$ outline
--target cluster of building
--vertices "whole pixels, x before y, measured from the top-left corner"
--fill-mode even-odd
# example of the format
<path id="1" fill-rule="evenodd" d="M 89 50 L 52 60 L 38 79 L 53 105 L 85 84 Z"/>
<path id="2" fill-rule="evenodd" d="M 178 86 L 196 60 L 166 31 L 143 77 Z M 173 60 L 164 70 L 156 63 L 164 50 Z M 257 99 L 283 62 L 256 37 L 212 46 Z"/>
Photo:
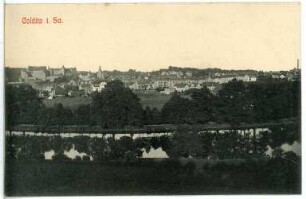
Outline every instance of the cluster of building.
<path id="1" fill-rule="evenodd" d="M 170 94 L 174 92 L 184 92 L 191 89 L 200 89 L 204 87 L 205 86 L 213 92 L 214 92 L 218 87 L 219 89 L 221 84 L 226 83 L 234 79 L 235 78 L 238 80 L 243 80 L 241 81 L 249 82 L 256 81 L 256 76 L 242 75 L 244 76 L 235 76 L 221 77 L 209 78 L 211 77 L 206 78 L 198 79 L 190 77 L 187 78 L 186 75 L 184 78 L 170 79 L 162 78 L 162 77 L 157 79 L 153 78 L 147 83 L 140 84 L 139 82 L 133 82 L 129 87 L 134 90 L 158 90 L 162 93 L 166 94 Z"/>
<path id="2" fill-rule="evenodd" d="M 44 66 L 34 67 L 36 66 L 29 66 L 29 67 L 22 70 L 21 71 L 20 80 L 24 82 L 29 83 L 40 81 L 45 81 L 49 80 L 50 82 L 54 82 L 54 80 L 62 76 L 72 76 L 78 73 L 75 67 L 73 68 L 66 68 L 63 66 L 59 68 L 51 68 Z"/>
<path id="3" fill-rule="evenodd" d="M 191 89 L 198 89 L 206 87 L 214 93 L 215 93 L 220 89 L 222 84 L 226 83 L 234 79 L 240 80 L 246 82 L 253 82 L 263 76 L 268 76 L 273 78 L 294 80 L 299 77 L 300 71 L 298 68 L 287 72 L 259 73 L 247 73 L 223 72 L 225 73 L 216 72 L 207 76 L 199 77 L 195 77 L 193 71 L 183 71 L 171 68 L 170 69 L 151 72 L 138 72 L 131 70 L 127 72 L 111 71 L 102 71 L 101 66 L 97 72 L 85 71 L 79 71 L 74 67 L 65 67 L 65 66 L 54 68 L 43 66 L 35 67 L 30 65 L 29 67 L 21 69 L 20 73 L 19 82 L 8 82 L 12 84 L 20 84 L 24 83 L 32 85 L 33 88 L 39 91 L 41 97 L 52 99 L 57 97 L 74 96 L 88 96 L 93 92 L 99 92 L 103 90 L 107 84 L 107 82 L 117 79 L 121 80 L 126 86 L 133 90 L 155 90 L 164 94 L 170 94 L 176 92 L 184 92 Z"/>
<path id="4" fill-rule="evenodd" d="M 106 81 L 104 81 L 104 77 L 102 71 L 100 67 L 98 72 L 85 71 L 77 71 L 76 67 L 66 67 L 64 66 L 56 68 L 53 68 L 45 66 L 29 66 L 29 67 L 21 69 L 20 73 L 19 82 L 9 82 L 9 84 L 30 84 L 34 89 L 38 90 L 41 97 L 52 99 L 56 97 L 77 96 L 87 96 L 91 93 L 95 91 L 101 91 L 106 85 Z"/>

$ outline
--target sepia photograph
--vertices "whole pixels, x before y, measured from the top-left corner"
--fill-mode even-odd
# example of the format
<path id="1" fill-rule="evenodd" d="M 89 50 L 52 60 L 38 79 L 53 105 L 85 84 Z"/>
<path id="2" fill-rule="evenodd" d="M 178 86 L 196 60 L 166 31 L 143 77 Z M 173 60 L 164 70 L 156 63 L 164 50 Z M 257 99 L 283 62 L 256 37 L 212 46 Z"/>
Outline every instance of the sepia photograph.
<path id="1" fill-rule="evenodd" d="M 203 3 L 136 3 L 54 4 L 4 4 L 4 136 L 4 194 L 8 197 L 65 196 L 162 196 L 187 195 L 302 195 L 301 90 L 301 4 L 297 2 L 277 3 Z"/>

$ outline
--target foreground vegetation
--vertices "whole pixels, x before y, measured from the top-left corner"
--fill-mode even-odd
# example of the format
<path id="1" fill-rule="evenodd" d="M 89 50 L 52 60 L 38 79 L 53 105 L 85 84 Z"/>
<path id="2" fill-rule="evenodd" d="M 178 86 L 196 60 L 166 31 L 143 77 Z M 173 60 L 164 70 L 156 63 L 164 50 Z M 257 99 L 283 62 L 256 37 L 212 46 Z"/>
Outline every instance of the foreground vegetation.
<path id="1" fill-rule="evenodd" d="M 6 163 L 5 190 L 7 195 L 14 196 L 81 195 L 136 195 L 191 194 L 300 194 L 301 180 L 300 157 L 292 152 L 283 152 L 280 145 L 287 143 L 300 142 L 300 126 L 283 126 L 266 130 L 256 137 L 252 138 L 248 135 L 243 135 L 234 130 L 229 130 L 223 134 L 204 132 L 196 128 L 197 124 L 216 123 L 229 123 L 233 127 L 243 123 L 266 122 L 287 118 L 300 118 L 300 82 L 268 79 L 267 80 L 251 83 L 234 80 L 224 85 L 217 95 L 212 95 L 207 88 L 191 90 L 183 94 L 176 93 L 160 108 L 142 107 L 139 96 L 126 87 L 119 81 L 109 82 L 103 91 L 93 93 L 89 104 L 78 106 L 75 110 L 65 107 L 61 102 L 53 107 L 46 107 L 35 91 L 29 86 L 21 85 L 17 87 L 6 85 L 6 129 L 19 124 L 37 124 L 45 126 L 80 125 L 97 125 L 106 129 L 113 128 L 138 127 L 146 124 L 190 124 L 190 129 L 180 125 L 171 137 L 164 136 L 156 138 L 134 140 L 129 137 L 123 137 L 119 140 L 83 137 L 66 138 L 56 137 L 48 137 L 6 136 Z M 141 160 L 142 149 L 148 150 L 152 147 L 163 149 L 171 159 L 161 160 Z M 71 149 L 73 144 L 78 152 L 85 152 L 88 156 L 72 160 L 63 155 L 64 151 Z M 51 149 L 56 151 L 52 161 L 44 160 L 43 153 Z M 274 149 L 271 159 L 264 155 L 268 145 Z M 178 159 L 191 157 L 193 160 L 182 161 Z M 92 162 L 89 157 L 94 157 Z"/>
<path id="2" fill-rule="evenodd" d="M 189 129 L 181 128 L 171 137 L 164 136 L 149 138 L 138 138 L 134 140 L 129 137 L 123 137 L 118 140 L 98 138 L 90 138 L 86 136 L 73 137 L 69 138 L 36 136 L 6 136 L 6 163 L 5 190 L 7 196 L 50 196 L 73 195 L 136 195 L 191 194 L 299 194 L 301 190 L 301 157 L 291 152 L 284 152 L 280 146 L 285 143 L 291 144 L 296 140 L 300 142 L 298 127 L 287 127 L 285 128 L 277 128 L 262 132 L 255 140 L 251 138 L 240 135 L 235 132 L 228 132 L 223 134 L 205 133 L 199 134 L 197 129 Z M 156 149 L 160 147 L 169 155 L 170 159 L 140 159 L 143 149 L 148 152 L 152 147 Z M 88 154 L 82 157 L 78 156 L 74 159 L 70 159 L 64 155 L 64 151 L 68 151 L 73 147 L 79 152 Z M 54 150 L 54 155 L 51 160 L 44 160 L 44 152 Z M 271 157 L 267 157 L 265 153 L 269 144 L 274 150 Z M 89 156 L 93 158 L 91 162 Z"/>
<path id="3" fill-rule="evenodd" d="M 292 152 L 285 152 L 281 150 L 281 146 L 286 143 L 292 145 L 294 141 L 301 142 L 298 127 L 296 126 L 289 126 L 285 127 L 271 128 L 270 131 L 263 131 L 255 137 L 249 134 L 242 134 L 235 131 L 228 131 L 222 134 L 207 132 L 201 132 L 200 129 L 187 127 L 179 127 L 173 136 L 164 136 L 147 138 L 145 137 L 133 139 L 127 136 L 124 136 L 117 140 L 111 137 L 107 138 L 92 138 L 88 136 L 63 137 L 57 136 L 48 137 L 42 136 L 6 136 L 6 157 L 9 159 L 24 160 L 31 159 L 40 160 L 44 159 L 44 152 L 53 150 L 55 155 L 52 159 L 61 160 L 69 160 L 64 155 L 64 151 L 69 151 L 74 147 L 79 153 L 85 153 L 93 158 L 93 161 L 98 161 L 122 159 L 133 160 L 141 157 L 144 150 L 148 153 L 151 148 L 157 149 L 160 148 L 167 153 L 168 156 L 174 158 L 188 157 L 206 159 L 237 159 L 262 158 L 266 158 L 266 152 L 269 146 L 273 149 L 277 156 L 286 157 L 293 160 L 296 155 Z"/>
<path id="4" fill-rule="evenodd" d="M 123 83 L 117 80 L 108 83 L 102 92 L 95 92 L 91 95 L 90 104 L 88 100 L 71 101 L 70 107 L 62 103 L 54 104 L 54 106 L 47 106 L 38 98 L 35 90 L 29 86 L 21 85 L 18 88 L 7 84 L 6 91 L 6 124 L 8 129 L 11 125 L 22 124 L 59 125 L 98 125 L 104 128 L 122 128 L 128 126 L 137 127 L 148 124 L 204 124 L 209 122 L 222 123 L 228 123 L 232 125 L 236 125 L 243 123 L 266 122 L 285 118 L 300 117 L 300 81 L 294 81 L 267 79 L 256 82 L 247 83 L 240 81 L 234 80 L 223 85 L 222 89 L 215 96 L 206 88 L 190 90 L 182 94 L 176 92 L 169 98 L 153 95 L 145 98 L 143 94 L 135 94 L 130 88 L 125 88 Z M 141 103 L 147 103 L 148 106 L 143 107 Z M 152 103 L 159 107 L 152 108 Z"/>
<path id="5" fill-rule="evenodd" d="M 110 161 L 99 163 L 85 162 L 81 163 L 71 162 L 33 161 L 19 161 L 9 162 L 10 167 L 6 167 L 6 196 L 38 196 L 93 195 L 141 195 L 188 194 L 188 195 L 197 194 L 297 194 L 301 193 L 300 176 L 300 167 L 280 158 L 275 158 L 271 160 L 223 161 L 205 162 L 201 164 L 196 161 L 181 161 L 177 159 L 153 160 L 140 160 L 128 163 L 119 161 L 115 162 Z"/>

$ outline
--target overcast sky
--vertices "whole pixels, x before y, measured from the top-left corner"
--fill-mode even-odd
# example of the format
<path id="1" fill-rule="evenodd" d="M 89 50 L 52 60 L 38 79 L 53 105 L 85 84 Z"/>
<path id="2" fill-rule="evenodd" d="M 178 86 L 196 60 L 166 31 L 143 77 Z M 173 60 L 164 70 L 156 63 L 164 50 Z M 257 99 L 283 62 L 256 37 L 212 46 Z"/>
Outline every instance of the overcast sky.
<path id="1" fill-rule="evenodd" d="M 123 5 L 103 4 L 79 5 L 75 4 L 35 5 L 7 5 L 5 9 L 5 65 L 12 67 L 42 66 L 58 67 L 64 65 L 68 67 L 75 66 L 80 70 L 86 70 L 97 71 L 100 64 L 103 70 L 123 70 L 134 69 L 144 71 L 150 71 L 171 66 L 206 68 L 215 67 L 226 69 L 286 70 L 294 68 L 300 55 L 300 4 L 253 4 L 228 4 L 127 4 Z M 22 24 L 22 17 L 35 17 L 52 20 L 52 17 L 58 17 L 64 21 L 60 24 Z"/>

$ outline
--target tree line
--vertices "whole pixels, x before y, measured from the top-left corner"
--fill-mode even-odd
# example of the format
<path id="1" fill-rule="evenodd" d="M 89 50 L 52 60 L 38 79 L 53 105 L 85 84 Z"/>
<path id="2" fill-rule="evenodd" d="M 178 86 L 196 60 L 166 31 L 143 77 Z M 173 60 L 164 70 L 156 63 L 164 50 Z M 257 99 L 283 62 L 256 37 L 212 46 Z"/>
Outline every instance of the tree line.
<path id="1" fill-rule="evenodd" d="M 108 83 L 103 91 L 91 93 L 91 103 L 87 105 L 81 105 L 74 111 L 65 107 L 61 104 L 57 104 L 53 107 L 49 108 L 45 106 L 40 98 L 38 98 L 37 91 L 28 85 L 17 85 L 19 86 L 6 85 L 5 93 L 6 117 L 6 123 L 7 127 L 19 124 L 59 125 L 98 125 L 104 128 L 138 127 L 149 124 L 163 124 L 167 123 L 176 124 L 203 124 L 211 122 L 220 123 L 228 123 L 235 125 L 242 123 L 266 122 L 286 118 L 298 117 L 301 115 L 300 88 L 300 82 L 283 80 L 267 79 L 255 82 L 243 82 L 235 79 L 227 83 L 223 84 L 222 88 L 215 96 L 206 88 L 189 90 L 183 93 L 174 93 L 170 99 L 161 110 L 147 106 L 143 108 L 139 98 L 131 89 L 125 87 L 121 81 L 117 80 Z"/>
<path id="2" fill-rule="evenodd" d="M 274 151 L 273 155 L 281 155 L 285 152 L 280 147 L 286 143 L 291 145 L 296 141 L 300 143 L 301 140 L 298 132 L 298 127 L 294 126 L 271 128 L 270 131 L 261 131 L 255 138 L 249 134 L 242 134 L 237 131 L 229 130 L 221 134 L 208 132 L 201 132 L 201 130 L 195 127 L 185 126 L 180 126 L 173 136 L 145 137 L 139 137 L 134 139 L 125 135 L 119 139 L 115 139 L 111 137 L 107 138 L 101 138 L 85 136 L 66 137 L 56 136 L 10 136 L 6 137 L 6 148 L 7 158 L 14 159 L 33 159 L 44 160 L 44 152 L 54 150 L 54 160 L 68 160 L 63 151 L 68 151 L 73 148 L 81 153 L 86 153 L 88 157 L 91 156 L 94 161 L 122 159 L 131 160 L 142 157 L 144 151 L 149 153 L 152 148 L 155 149 L 161 148 L 171 158 L 176 158 L 187 157 L 206 159 L 229 159 L 266 158 L 266 152 L 269 145 Z M 291 152 L 289 154 L 293 155 L 295 153 Z M 75 159 L 80 161 L 80 158 Z"/>

